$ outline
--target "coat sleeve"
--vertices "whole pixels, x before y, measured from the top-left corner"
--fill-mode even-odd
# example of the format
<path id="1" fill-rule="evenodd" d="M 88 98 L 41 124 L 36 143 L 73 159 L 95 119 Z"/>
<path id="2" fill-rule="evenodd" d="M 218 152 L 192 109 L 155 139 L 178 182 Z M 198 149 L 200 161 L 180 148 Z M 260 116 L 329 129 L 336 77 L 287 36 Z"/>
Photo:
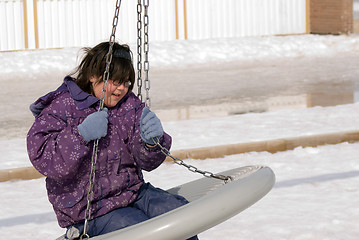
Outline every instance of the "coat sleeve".
<path id="1" fill-rule="evenodd" d="M 77 126 L 68 124 L 66 120 L 57 115 L 46 113 L 44 113 L 37 117 L 34 123 L 30 129 L 27 136 L 27 149 L 30 160 L 35 168 L 42 174 L 50 178 L 63 181 L 67 179 L 71 179 L 77 172 L 83 161 L 84 157 L 88 155 L 90 150 L 86 143 L 79 134 L 77 130 Z"/>
<path id="2" fill-rule="evenodd" d="M 142 112 L 143 107 L 140 110 L 136 111 L 135 122 L 134 136 L 133 137 L 132 152 L 134 156 L 136 164 L 142 169 L 147 171 L 151 171 L 155 169 L 162 164 L 166 158 L 166 154 L 162 153 L 160 146 L 152 147 L 147 147 L 145 143 L 142 140 L 140 136 L 140 119 Z M 171 146 L 172 139 L 168 134 L 164 132 L 164 135 L 161 137 L 160 142 L 161 146 L 162 146 L 169 150 Z"/>

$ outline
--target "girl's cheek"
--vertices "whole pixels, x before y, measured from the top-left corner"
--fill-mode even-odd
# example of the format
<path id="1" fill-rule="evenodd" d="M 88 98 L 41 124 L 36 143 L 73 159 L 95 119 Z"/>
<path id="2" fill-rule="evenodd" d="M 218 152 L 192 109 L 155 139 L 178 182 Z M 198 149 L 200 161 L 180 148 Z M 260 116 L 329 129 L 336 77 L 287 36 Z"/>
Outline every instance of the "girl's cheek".
<path id="1" fill-rule="evenodd" d="M 110 87 L 108 83 L 106 90 L 108 95 L 111 95 L 113 91 L 112 87 L 111 86 Z"/>

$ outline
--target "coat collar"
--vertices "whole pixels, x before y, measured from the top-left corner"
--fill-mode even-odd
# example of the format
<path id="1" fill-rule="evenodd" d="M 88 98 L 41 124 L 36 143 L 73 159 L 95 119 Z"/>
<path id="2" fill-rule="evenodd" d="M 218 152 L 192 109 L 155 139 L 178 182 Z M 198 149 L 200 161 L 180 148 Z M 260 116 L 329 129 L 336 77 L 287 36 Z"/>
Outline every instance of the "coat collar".
<path id="1" fill-rule="evenodd" d="M 75 81 L 75 79 L 69 76 L 68 76 L 64 78 L 64 83 L 67 87 L 67 91 L 68 90 L 72 98 L 74 99 L 77 106 L 80 110 L 86 109 L 87 108 L 100 101 L 99 100 L 99 99 L 92 95 L 83 91 L 83 90 L 79 88 Z"/>

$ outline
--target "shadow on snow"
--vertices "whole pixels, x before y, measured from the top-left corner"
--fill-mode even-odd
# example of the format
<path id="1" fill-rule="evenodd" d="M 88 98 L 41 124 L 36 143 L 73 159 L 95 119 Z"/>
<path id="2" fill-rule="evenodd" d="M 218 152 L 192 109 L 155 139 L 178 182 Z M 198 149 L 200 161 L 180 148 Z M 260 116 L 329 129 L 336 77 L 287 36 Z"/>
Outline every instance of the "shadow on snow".
<path id="1" fill-rule="evenodd" d="M 335 173 L 326 174 L 305 178 L 301 178 L 288 180 L 279 182 L 275 184 L 275 188 L 291 187 L 294 186 L 304 184 L 311 184 L 321 182 L 325 182 L 350 178 L 357 177 L 359 176 L 359 171 L 347 171 L 349 172 Z"/>

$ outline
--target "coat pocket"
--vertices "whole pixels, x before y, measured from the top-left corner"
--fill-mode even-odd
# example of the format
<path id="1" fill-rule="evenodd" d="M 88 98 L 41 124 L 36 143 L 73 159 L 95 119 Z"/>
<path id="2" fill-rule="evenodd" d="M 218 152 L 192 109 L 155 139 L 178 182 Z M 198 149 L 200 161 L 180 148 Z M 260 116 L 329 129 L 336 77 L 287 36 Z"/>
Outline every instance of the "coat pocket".
<path id="1" fill-rule="evenodd" d="M 134 164 L 118 164 L 117 166 L 116 175 L 119 180 L 122 189 L 126 189 L 130 187 L 134 184 L 138 182 L 139 177 L 138 176 L 138 170 Z"/>

